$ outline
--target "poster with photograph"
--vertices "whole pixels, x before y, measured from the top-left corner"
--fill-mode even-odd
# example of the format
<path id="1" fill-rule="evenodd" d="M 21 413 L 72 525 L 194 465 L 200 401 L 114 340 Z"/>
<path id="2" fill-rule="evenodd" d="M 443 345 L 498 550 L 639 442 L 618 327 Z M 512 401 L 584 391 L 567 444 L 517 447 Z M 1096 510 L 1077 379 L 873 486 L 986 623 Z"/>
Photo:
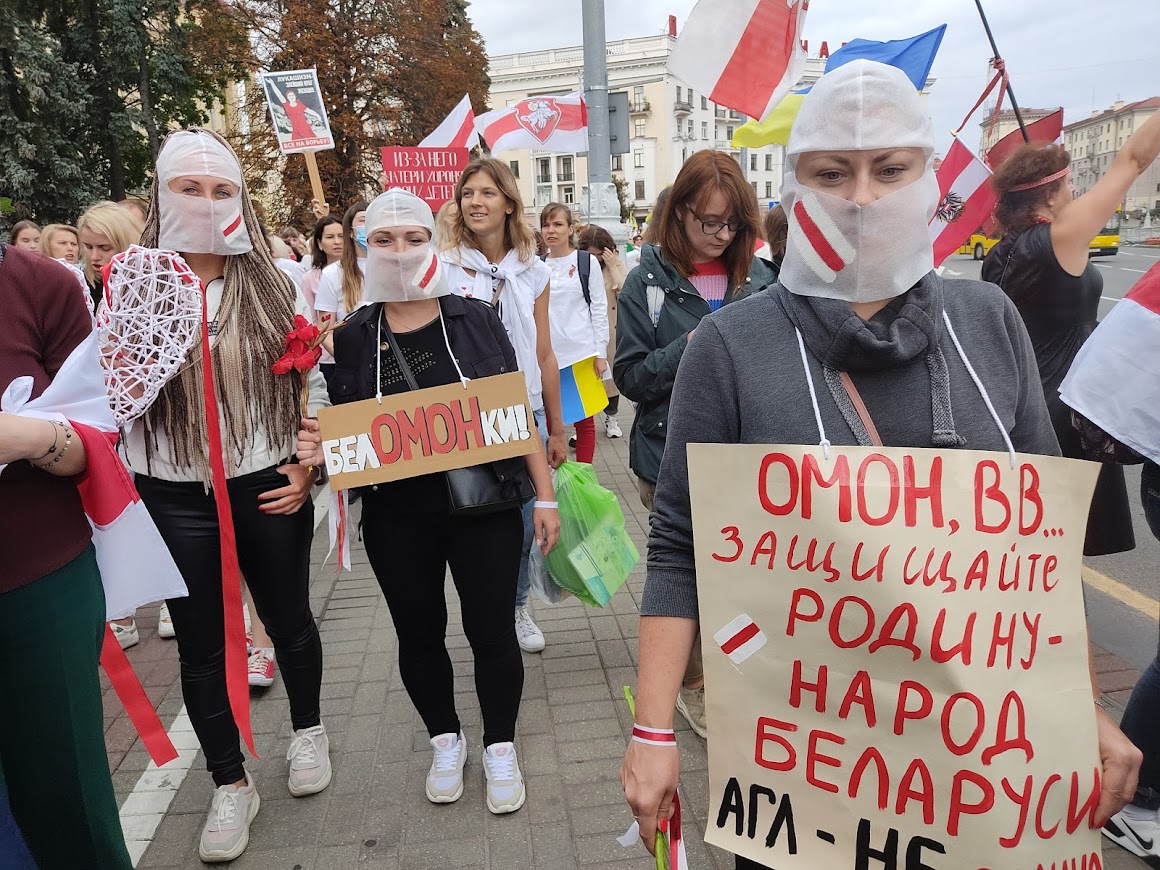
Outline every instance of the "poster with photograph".
<path id="1" fill-rule="evenodd" d="M 270 109 L 281 153 L 294 153 L 332 149 L 335 147 L 315 69 L 300 70 L 263 73 L 260 77 Z"/>

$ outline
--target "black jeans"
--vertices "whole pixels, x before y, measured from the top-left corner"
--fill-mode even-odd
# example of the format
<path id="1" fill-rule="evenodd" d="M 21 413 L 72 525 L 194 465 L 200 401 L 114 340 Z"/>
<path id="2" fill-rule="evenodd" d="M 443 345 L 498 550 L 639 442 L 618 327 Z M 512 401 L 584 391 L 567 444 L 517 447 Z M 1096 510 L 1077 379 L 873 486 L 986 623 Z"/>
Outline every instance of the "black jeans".
<path id="1" fill-rule="evenodd" d="M 184 701 L 216 785 L 230 784 L 243 778 L 243 756 L 226 689 L 223 609 L 219 525 L 212 491 L 207 494 L 201 483 L 177 483 L 136 475 L 137 488 L 188 586 L 189 597 L 168 600 L 178 643 Z M 313 533 L 313 508 L 309 498 L 294 515 L 268 515 L 259 510 L 258 494 L 285 486 L 289 478 L 270 468 L 228 481 L 239 563 L 258 614 L 272 640 L 290 704 L 293 728 L 302 729 L 320 724 L 322 646 L 308 599 L 310 550 Z"/>
<path id="2" fill-rule="evenodd" d="M 513 608 L 523 535 L 521 512 L 518 507 L 489 515 L 468 517 L 449 515 L 446 505 L 446 485 L 441 475 L 433 475 L 423 499 L 409 499 L 410 504 L 420 503 L 422 510 L 410 510 L 391 495 L 391 484 L 363 490 L 362 526 L 366 551 L 389 608 L 399 641 L 399 663 L 402 680 L 430 735 L 459 732 L 461 727 L 454 700 L 453 667 L 445 645 L 447 621 L 445 577 L 449 565 L 460 600 L 464 630 L 474 655 L 475 683 L 483 720 L 485 745 L 513 740 L 523 686 L 523 663 L 514 628 Z"/>
<path id="3" fill-rule="evenodd" d="M 1140 677 L 1130 697 L 1121 724 L 1122 730 L 1142 752 L 1144 757 L 1134 804 L 1147 809 L 1160 809 L 1160 644 L 1157 657 Z M 1160 466 L 1148 461 L 1142 468 L 1141 497 L 1147 521 L 1154 536 L 1160 541 Z"/>

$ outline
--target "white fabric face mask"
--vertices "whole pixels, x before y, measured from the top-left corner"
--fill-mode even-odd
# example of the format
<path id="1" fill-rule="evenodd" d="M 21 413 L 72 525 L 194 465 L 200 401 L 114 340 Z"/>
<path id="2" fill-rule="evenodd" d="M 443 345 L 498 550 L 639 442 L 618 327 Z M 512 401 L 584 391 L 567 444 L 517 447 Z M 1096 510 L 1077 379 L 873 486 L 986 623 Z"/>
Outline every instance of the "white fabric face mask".
<path id="1" fill-rule="evenodd" d="M 854 303 L 891 299 L 906 292 L 933 268 L 933 252 L 928 226 L 940 199 L 938 184 L 930 165 L 922 177 L 909 185 L 865 206 L 805 186 L 788 174 L 782 190 L 782 203 L 789 221 L 787 248 L 779 279 L 780 283 L 794 294 L 839 299 Z"/>
<path id="2" fill-rule="evenodd" d="M 446 277 L 445 269 L 434 248 L 429 244 L 415 247 L 401 253 L 379 248 L 372 244 L 368 250 L 364 280 L 364 301 L 369 303 L 382 302 L 409 302 L 446 296 L 451 292 Z"/>
<path id="3" fill-rule="evenodd" d="M 216 254 L 226 256 L 244 254 L 254 249 L 244 218 L 241 194 L 222 199 L 210 199 L 200 196 L 187 196 L 171 189 L 168 183 L 183 176 L 196 176 L 218 178 L 240 189 L 244 183 L 237 161 L 221 143 L 207 135 L 183 131 L 170 135 L 157 161 L 160 218 L 158 243 L 161 248 L 184 253 Z"/>

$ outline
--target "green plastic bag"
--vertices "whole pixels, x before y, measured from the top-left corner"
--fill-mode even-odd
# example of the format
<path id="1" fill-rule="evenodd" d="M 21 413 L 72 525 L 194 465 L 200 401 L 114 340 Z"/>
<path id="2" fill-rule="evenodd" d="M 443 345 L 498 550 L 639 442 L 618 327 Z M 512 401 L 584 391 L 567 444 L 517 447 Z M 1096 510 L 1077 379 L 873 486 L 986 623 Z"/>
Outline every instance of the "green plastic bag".
<path id="1" fill-rule="evenodd" d="M 623 514 L 616 495 L 600 486 L 591 464 L 574 462 L 561 465 L 557 471 L 555 487 L 561 523 L 560 540 L 547 557 L 547 566 L 556 583 L 586 603 L 598 607 L 604 607 L 623 584 L 640 559 L 638 551 L 626 532 Z"/>

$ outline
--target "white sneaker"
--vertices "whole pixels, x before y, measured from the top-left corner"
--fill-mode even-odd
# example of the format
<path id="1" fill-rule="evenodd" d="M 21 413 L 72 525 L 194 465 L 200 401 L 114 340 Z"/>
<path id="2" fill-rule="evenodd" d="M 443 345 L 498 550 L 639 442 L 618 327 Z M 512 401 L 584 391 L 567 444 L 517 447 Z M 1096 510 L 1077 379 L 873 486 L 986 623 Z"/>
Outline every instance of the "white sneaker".
<path id="1" fill-rule="evenodd" d="M 616 416 L 606 416 L 605 425 L 606 437 L 610 439 L 620 438 L 623 434 Z"/>
<path id="2" fill-rule="evenodd" d="M 159 611 L 158 630 L 158 636 L 162 638 L 170 639 L 175 637 L 175 629 L 170 614 L 169 608 L 167 603 L 163 602 Z"/>
<path id="3" fill-rule="evenodd" d="M 320 725 L 294 731 L 286 757 L 290 764 L 288 788 L 292 796 L 301 797 L 321 792 L 331 783 L 332 769 L 329 753 L 329 742 L 324 726 Z"/>
<path id="4" fill-rule="evenodd" d="M 139 643 L 139 633 L 134 619 L 128 625 L 124 625 L 114 622 L 109 623 L 113 631 L 114 637 L 118 642 L 122 650 L 127 649 Z"/>
<path id="5" fill-rule="evenodd" d="M 449 803 L 457 801 L 462 795 L 464 788 L 463 772 L 467 756 L 467 743 L 461 731 L 458 735 L 451 733 L 440 734 L 430 740 L 434 753 L 432 764 L 426 780 L 426 793 L 429 800 L 435 803 Z"/>
<path id="6" fill-rule="evenodd" d="M 526 605 L 515 609 L 515 628 L 519 646 L 523 651 L 531 653 L 543 651 L 546 644 L 544 636 L 542 632 L 531 617 L 528 607 Z"/>
<path id="7" fill-rule="evenodd" d="M 1160 856 L 1160 814 L 1152 813 L 1150 817 L 1145 819 L 1138 819 L 1122 811 L 1112 816 L 1101 830 L 1104 836 L 1134 855 L 1142 857 L 1153 857 Z"/>
<path id="8" fill-rule="evenodd" d="M 503 814 L 515 812 L 525 804 L 526 794 L 513 743 L 506 742 L 489 745 L 485 750 L 484 769 L 486 780 L 486 801 L 488 809 L 494 814 Z"/>
<path id="9" fill-rule="evenodd" d="M 214 793 L 207 820 L 202 832 L 199 844 L 199 856 L 203 862 L 213 863 L 232 861 L 245 852 L 249 839 L 249 828 L 260 807 L 260 800 L 254 783 L 247 771 L 245 787 L 230 785 L 218 787 Z"/>

